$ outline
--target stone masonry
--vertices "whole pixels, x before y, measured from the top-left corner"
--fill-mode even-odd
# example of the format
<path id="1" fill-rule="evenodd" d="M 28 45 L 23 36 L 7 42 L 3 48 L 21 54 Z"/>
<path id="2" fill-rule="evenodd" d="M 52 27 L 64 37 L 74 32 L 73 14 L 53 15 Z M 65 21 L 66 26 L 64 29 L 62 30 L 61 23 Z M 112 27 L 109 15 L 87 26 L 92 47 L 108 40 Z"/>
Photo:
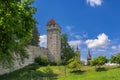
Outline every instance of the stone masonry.
<path id="1" fill-rule="evenodd" d="M 29 57 L 30 58 L 25 58 L 24 63 L 22 63 L 22 62 L 18 57 L 15 61 L 14 59 L 14 65 L 12 69 L 6 68 L 2 68 L 4 67 L 0 66 L 0 75 L 7 73 L 9 73 L 13 71 L 24 67 L 30 64 L 34 63 L 34 59 L 40 56 L 43 56 L 47 58 L 52 62 L 55 62 L 60 60 L 61 58 L 61 49 L 60 51 L 61 45 L 61 37 L 60 39 L 61 29 L 60 27 L 53 19 L 51 20 L 47 23 L 47 48 L 41 47 L 32 46 L 28 46 L 26 49 L 28 53 Z"/>
<path id="2" fill-rule="evenodd" d="M 59 25 L 58 25 L 53 19 L 49 21 L 47 25 L 47 46 L 50 56 L 49 57 L 50 61 L 54 62 L 55 61 L 60 61 L 61 56 L 60 58 L 61 53 L 60 55 L 61 51 L 60 49 L 61 47 L 61 29 Z"/>

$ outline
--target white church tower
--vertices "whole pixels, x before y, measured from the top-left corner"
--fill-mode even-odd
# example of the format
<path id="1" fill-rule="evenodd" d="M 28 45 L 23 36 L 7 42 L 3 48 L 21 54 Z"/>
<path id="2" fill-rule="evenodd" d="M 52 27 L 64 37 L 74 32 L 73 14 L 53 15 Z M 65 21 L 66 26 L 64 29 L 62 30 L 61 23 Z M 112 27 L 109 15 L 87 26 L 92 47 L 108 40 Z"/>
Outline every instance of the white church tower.
<path id="1" fill-rule="evenodd" d="M 55 62 L 56 61 L 60 61 L 61 57 L 61 27 L 56 23 L 54 19 L 51 19 L 47 24 L 47 46 L 49 53 L 48 58 L 49 56 L 50 61 Z"/>

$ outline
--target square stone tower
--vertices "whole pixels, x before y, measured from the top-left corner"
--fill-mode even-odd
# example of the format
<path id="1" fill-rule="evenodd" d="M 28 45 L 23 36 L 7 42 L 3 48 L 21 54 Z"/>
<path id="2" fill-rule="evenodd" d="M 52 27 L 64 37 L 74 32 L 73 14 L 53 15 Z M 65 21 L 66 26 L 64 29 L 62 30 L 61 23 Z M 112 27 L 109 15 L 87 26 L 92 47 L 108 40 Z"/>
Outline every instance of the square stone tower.
<path id="1" fill-rule="evenodd" d="M 52 63 L 53 62 L 60 61 L 61 59 L 61 27 L 56 23 L 54 19 L 51 19 L 47 24 L 47 46 L 49 53 L 48 52 L 48 57 Z"/>

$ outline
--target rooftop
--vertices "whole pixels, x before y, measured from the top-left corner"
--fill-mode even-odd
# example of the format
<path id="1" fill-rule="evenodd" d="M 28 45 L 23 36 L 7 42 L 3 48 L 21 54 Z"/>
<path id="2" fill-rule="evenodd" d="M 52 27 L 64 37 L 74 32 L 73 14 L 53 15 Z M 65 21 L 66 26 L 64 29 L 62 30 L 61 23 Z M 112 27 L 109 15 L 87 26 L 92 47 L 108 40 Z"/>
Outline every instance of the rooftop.
<path id="1" fill-rule="evenodd" d="M 57 24 L 54 19 L 51 19 L 47 24 L 47 26 L 52 25 L 53 25 Z"/>

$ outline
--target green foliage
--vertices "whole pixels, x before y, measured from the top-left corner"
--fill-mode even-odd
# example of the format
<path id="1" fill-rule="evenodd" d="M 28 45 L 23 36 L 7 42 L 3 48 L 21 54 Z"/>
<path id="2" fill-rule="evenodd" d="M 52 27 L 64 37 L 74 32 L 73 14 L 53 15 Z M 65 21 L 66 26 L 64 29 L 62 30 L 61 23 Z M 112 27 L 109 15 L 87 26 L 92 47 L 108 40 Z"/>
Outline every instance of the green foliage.
<path id="1" fill-rule="evenodd" d="M 71 59 L 70 59 L 68 63 L 69 63 L 68 66 L 68 68 L 76 70 L 79 70 L 81 66 L 81 62 L 78 60 L 73 58 Z"/>
<path id="2" fill-rule="evenodd" d="M 49 62 L 48 58 L 44 56 L 39 56 L 41 57 L 37 57 L 35 60 L 35 62 L 42 66 L 45 66 L 49 64 Z"/>
<path id="3" fill-rule="evenodd" d="M 110 63 L 115 63 L 120 65 L 120 53 L 115 54 L 117 55 L 112 56 L 110 60 L 112 62 Z"/>
<path id="4" fill-rule="evenodd" d="M 37 74 L 40 74 L 40 71 L 39 73 L 36 71 L 35 70 L 40 66 L 36 64 L 31 64 L 23 68 L 10 73 L 6 74 L 0 76 L 0 80 L 31 80 L 31 77 L 34 77 L 35 80 L 38 76 Z M 36 77 L 33 76 L 37 75 L 36 76 Z M 32 76 L 31 74 L 32 72 Z"/>
<path id="5" fill-rule="evenodd" d="M 75 54 L 75 59 L 79 61 L 80 61 L 80 51 L 76 51 Z"/>
<path id="6" fill-rule="evenodd" d="M 51 80 L 53 80 L 50 78 L 56 76 L 56 75 L 50 67 L 51 66 L 47 66 L 43 71 L 45 75 L 43 76 L 46 77 L 47 77 Z"/>
<path id="7" fill-rule="evenodd" d="M 105 64 L 106 62 L 107 64 L 107 61 L 106 56 L 99 56 L 90 61 L 90 64 L 93 66 L 99 66 L 99 67 Z"/>
<path id="8" fill-rule="evenodd" d="M 23 61 L 23 58 L 27 56 L 25 52 L 25 47 L 27 44 L 29 40 L 32 36 L 33 24 L 34 26 L 36 22 L 34 18 L 33 19 L 33 15 L 35 12 L 36 11 L 35 8 L 30 6 L 33 1 L 34 0 L 0 0 L 0 62 L 3 64 L 7 64 L 7 65 L 11 63 L 12 63 L 12 62 L 14 58 L 14 56 L 16 56 L 20 55 L 20 57 Z"/>
<path id="9" fill-rule="evenodd" d="M 108 69 L 107 71 L 97 72 L 94 70 L 94 67 L 88 66 L 81 66 L 81 70 L 84 71 L 85 71 L 85 72 L 81 74 L 82 73 L 77 74 L 75 73 L 71 73 L 71 70 L 66 67 L 67 70 L 66 73 L 68 75 L 64 76 L 64 66 L 60 66 L 61 68 L 61 70 L 58 70 L 58 66 L 49 66 L 39 67 L 39 71 L 33 70 L 30 69 L 28 65 L 27 67 L 13 72 L 9 74 L 2 75 L 0 76 L 0 80 L 32 80 L 30 79 L 35 80 L 51 80 L 49 79 L 54 80 L 119 80 L 120 78 L 119 73 L 120 75 L 120 68 L 118 68 L 115 66 L 116 67 L 110 66 L 109 66 L 104 67 Z M 45 77 L 47 73 L 54 75 L 55 76 L 48 78 L 50 77 Z M 33 67 L 36 65 L 32 64 L 34 65 L 30 65 L 31 67 L 34 66 Z M 48 69 L 49 68 L 51 69 Z"/>
<path id="10" fill-rule="evenodd" d="M 68 61 L 69 61 L 69 59 L 73 58 L 75 55 L 74 51 L 68 43 L 67 34 L 62 34 L 61 37 L 61 53 L 62 53 L 61 57 L 63 61 L 63 62 Z"/>
<path id="11" fill-rule="evenodd" d="M 69 76 L 63 77 L 61 77 L 57 80 L 120 80 L 120 75 L 119 77 L 120 71 L 120 69 L 116 68 L 118 69 L 111 69 L 107 71 L 99 72 L 93 71 L 93 70 L 85 72 L 85 73 L 79 75 L 77 74 L 70 74 Z M 67 74 L 68 74 L 68 73 L 67 72 Z"/>
<path id="12" fill-rule="evenodd" d="M 34 28 L 32 32 L 32 34 L 33 34 L 31 39 L 29 43 L 29 45 L 36 46 L 40 46 L 38 45 L 39 43 L 39 35 L 38 30 L 36 26 L 34 26 Z"/>

